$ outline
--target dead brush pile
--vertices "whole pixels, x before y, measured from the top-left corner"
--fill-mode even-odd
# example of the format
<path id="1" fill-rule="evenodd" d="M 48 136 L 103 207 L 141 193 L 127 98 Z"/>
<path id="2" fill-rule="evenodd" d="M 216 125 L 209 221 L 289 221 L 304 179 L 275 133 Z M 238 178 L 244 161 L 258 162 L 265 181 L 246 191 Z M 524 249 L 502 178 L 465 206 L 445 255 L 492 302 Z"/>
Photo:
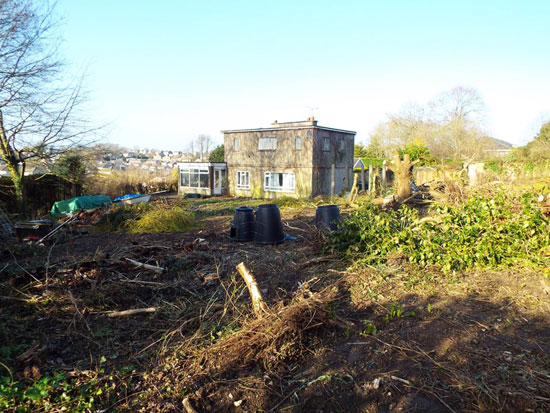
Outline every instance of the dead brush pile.
<path id="1" fill-rule="evenodd" d="M 193 364 L 199 371 L 203 370 L 217 374 L 237 368 L 243 369 L 257 364 L 267 370 L 275 370 L 285 363 L 301 358 L 308 349 L 308 343 L 320 333 L 322 329 L 332 323 L 331 316 L 327 307 L 327 302 L 317 297 L 304 299 L 286 306 L 281 306 L 276 310 L 257 320 L 250 320 L 239 332 L 219 341 L 202 353 L 200 357 Z"/>
<path id="2" fill-rule="evenodd" d="M 246 319 L 238 331 L 220 338 L 212 344 L 201 347 L 192 345 L 193 337 L 187 340 L 171 351 L 180 362 L 173 360 L 169 361 L 171 374 L 161 376 L 172 383 L 176 391 L 184 394 L 198 390 L 210 383 L 225 379 L 236 379 L 260 373 L 276 374 L 288 363 L 304 359 L 321 341 L 323 337 L 335 323 L 333 311 L 334 304 L 338 299 L 335 289 L 327 289 L 315 294 L 307 293 L 307 298 L 302 294 L 286 306 L 281 303 L 269 310 L 260 319 L 250 318 Z M 181 358 L 181 352 L 187 353 Z"/>

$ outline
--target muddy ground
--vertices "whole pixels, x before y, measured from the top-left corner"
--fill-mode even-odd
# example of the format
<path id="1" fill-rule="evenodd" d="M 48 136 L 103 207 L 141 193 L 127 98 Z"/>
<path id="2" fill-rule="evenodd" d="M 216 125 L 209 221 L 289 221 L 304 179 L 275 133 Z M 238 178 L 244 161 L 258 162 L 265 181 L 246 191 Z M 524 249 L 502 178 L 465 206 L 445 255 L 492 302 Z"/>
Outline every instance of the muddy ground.
<path id="1" fill-rule="evenodd" d="M 70 400 L 61 400 L 55 388 L 40 407 L 24 401 L 13 402 L 28 410 L 53 409 L 119 411 L 184 411 L 184 399 L 198 411 L 233 412 L 281 411 L 290 412 L 409 412 L 482 411 L 550 411 L 550 283 L 547 276 L 522 267 L 496 271 L 475 271 L 445 276 L 436 269 L 411 268 L 402 257 L 394 257 L 381 267 L 358 267 L 324 249 L 323 237 L 314 227 L 315 205 L 281 208 L 285 232 L 299 238 L 273 247 L 228 241 L 232 209 L 221 200 L 207 213 L 196 212 L 202 227 L 182 233 L 133 235 L 113 233 L 90 233 L 87 225 L 44 247 L 9 243 L 0 249 L 0 345 L 2 349 L 1 375 L 28 386 L 62 371 L 71 382 Z M 243 261 L 257 280 L 270 310 L 260 319 L 255 318 L 247 290 L 234 266 Z M 111 312 L 154 307 L 154 311 L 111 318 Z M 137 267 L 126 258 L 164 268 L 160 273 Z"/>

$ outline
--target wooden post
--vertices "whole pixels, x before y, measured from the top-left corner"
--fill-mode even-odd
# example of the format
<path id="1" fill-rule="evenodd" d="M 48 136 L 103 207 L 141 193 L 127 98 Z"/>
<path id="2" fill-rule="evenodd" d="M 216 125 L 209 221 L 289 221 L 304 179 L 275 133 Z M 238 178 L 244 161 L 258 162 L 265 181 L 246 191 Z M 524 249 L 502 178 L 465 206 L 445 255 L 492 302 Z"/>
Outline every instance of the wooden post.
<path id="1" fill-rule="evenodd" d="M 335 187 L 335 165 L 333 162 L 331 169 L 331 185 L 330 196 L 333 197 L 334 197 Z"/>
<path id="2" fill-rule="evenodd" d="M 240 262 L 236 267 L 238 271 L 244 280 L 248 288 L 251 298 L 255 315 L 260 319 L 262 315 L 268 308 L 264 300 L 259 289 L 256 281 L 254 277 L 248 270 L 245 266 L 243 262 Z"/>
<path id="3" fill-rule="evenodd" d="M 384 160 L 382 166 L 382 186 L 385 187 L 386 187 L 387 183 L 387 162 L 388 161 Z"/>
<path id="4" fill-rule="evenodd" d="M 349 194 L 348 200 L 352 202 L 357 198 L 358 191 L 358 187 L 357 182 L 358 184 L 359 173 L 354 173 L 354 178 L 352 186 L 350 191 Z"/>
<path id="5" fill-rule="evenodd" d="M 365 170 L 363 162 L 361 165 L 361 181 L 362 191 L 365 191 L 367 186 L 366 181 Z"/>
<path id="6" fill-rule="evenodd" d="M 347 164 L 345 167 L 345 190 L 348 191 L 349 191 L 350 187 L 349 170 L 349 166 Z"/>
<path id="7" fill-rule="evenodd" d="M 373 165 L 371 164 L 369 164 L 368 175 L 368 190 L 369 194 L 372 194 L 373 190 L 372 180 L 373 174 Z"/>

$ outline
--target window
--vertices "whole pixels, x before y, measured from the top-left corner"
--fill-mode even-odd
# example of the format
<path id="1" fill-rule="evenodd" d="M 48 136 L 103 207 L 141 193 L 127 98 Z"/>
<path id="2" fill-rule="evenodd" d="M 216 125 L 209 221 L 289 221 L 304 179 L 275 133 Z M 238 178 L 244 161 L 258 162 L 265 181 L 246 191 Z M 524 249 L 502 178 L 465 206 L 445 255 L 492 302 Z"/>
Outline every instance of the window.
<path id="1" fill-rule="evenodd" d="M 280 172 L 264 172 L 264 190 L 283 192 L 295 192 L 295 174 L 292 172 L 278 173 Z"/>
<path id="2" fill-rule="evenodd" d="M 237 189 L 250 189 L 250 181 L 249 172 L 247 171 L 237 171 Z"/>
<path id="3" fill-rule="evenodd" d="M 238 138 L 234 138 L 233 145 L 233 147 L 234 151 L 238 151 L 239 149 L 239 142 Z"/>
<path id="4" fill-rule="evenodd" d="M 301 150 L 302 148 L 302 141 L 301 137 L 296 137 L 295 142 L 295 149 L 297 150 Z"/>
<path id="5" fill-rule="evenodd" d="M 188 188 L 194 188 L 209 189 L 209 173 L 208 169 L 194 168 L 188 168 L 184 169 L 180 169 L 180 186 Z"/>
<path id="6" fill-rule="evenodd" d="M 345 141 L 343 138 L 340 140 L 339 147 L 339 151 L 344 151 L 345 149 Z"/>
<path id="7" fill-rule="evenodd" d="M 324 137 L 323 139 L 323 143 L 322 150 L 324 151 L 328 151 L 330 150 L 330 146 L 329 137 Z"/>
<path id="8" fill-rule="evenodd" d="M 258 143 L 258 149 L 261 150 L 276 150 L 277 148 L 277 138 L 273 137 L 260 137 Z"/>

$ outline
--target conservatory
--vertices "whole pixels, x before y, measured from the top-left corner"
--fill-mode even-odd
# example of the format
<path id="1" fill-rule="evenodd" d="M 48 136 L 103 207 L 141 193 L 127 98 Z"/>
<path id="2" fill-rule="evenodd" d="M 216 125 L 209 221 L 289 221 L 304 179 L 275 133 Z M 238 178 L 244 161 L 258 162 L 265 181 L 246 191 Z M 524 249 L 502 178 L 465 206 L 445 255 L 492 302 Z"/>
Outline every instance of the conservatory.
<path id="1" fill-rule="evenodd" d="M 224 162 L 217 163 L 205 162 L 192 162 L 188 163 L 178 163 L 178 192 L 180 195 L 191 194 L 198 194 L 206 196 L 217 195 L 222 195 L 226 193 L 227 183 L 227 168 Z"/>

